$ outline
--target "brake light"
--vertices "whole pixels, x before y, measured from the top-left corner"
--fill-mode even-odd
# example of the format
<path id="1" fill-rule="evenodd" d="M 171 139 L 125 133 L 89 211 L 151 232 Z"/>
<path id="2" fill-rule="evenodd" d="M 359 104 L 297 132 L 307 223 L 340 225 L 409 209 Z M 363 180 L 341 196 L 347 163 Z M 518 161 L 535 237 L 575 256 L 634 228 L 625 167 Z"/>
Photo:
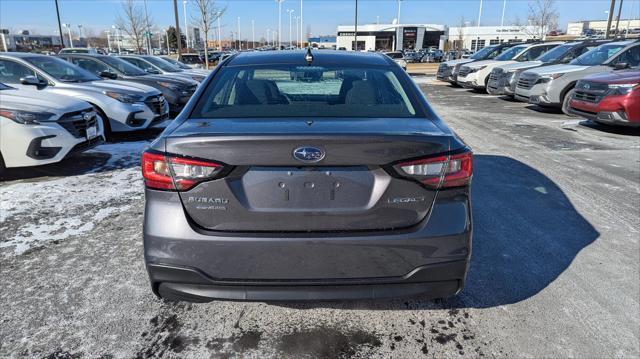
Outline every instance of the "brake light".
<path id="1" fill-rule="evenodd" d="M 148 152 L 144 152 L 142 156 L 142 170 L 146 187 L 154 189 L 183 191 L 192 188 L 198 183 L 208 179 L 214 178 L 222 169 L 222 165 L 212 162 L 184 158 L 165 155 Z"/>
<path id="2" fill-rule="evenodd" d="M 395 167 L 403 174 L 416 179 L 428 186 L 432 188 L 448 188 L 468 185 L 472 177 L 472 152 L 466 152 L 458 154 L 450 155 L 426 158 L 402 163 Z"/>

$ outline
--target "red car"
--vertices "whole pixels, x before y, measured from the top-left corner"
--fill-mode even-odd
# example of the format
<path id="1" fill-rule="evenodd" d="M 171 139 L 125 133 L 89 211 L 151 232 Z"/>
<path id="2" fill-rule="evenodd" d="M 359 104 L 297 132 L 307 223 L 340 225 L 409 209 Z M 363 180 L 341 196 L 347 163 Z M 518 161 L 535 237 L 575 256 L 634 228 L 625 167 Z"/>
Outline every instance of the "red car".
<path id="1" fill-rule="evenodd" d="M 587 118 L 604 124 L 640 127 L 640 70 L 634 69 L 626 71 L 619 71 L 590 75 L 579 81 L 571 98 L 568 111 L 572 114 Z"/>

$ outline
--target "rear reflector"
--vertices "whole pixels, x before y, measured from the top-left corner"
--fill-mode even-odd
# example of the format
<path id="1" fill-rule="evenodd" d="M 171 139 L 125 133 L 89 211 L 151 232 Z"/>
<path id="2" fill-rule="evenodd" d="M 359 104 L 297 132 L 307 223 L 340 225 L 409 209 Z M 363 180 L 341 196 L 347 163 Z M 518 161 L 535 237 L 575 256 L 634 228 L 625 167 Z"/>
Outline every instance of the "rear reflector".
<path id="1" fill-rule="evenodd" d="M 469 184 L 472 176 L 472 152 L 466 152 L 458 154 L 426 158 L 403 163 L 395 166 L 401 170 L 402 174 L 415 179 L 432 188 L 446 188 L 464 186 Z"/>
<path id="2" fill-rule="evenodd" d="M 198 183 L 215 177 L 221 171 L 222 166 L 217 163 L 171 156 L 148 152 L 144 152 L 142 158 L 142 170 L 146 187 L 154 189 L 167 190 L 177 190 L 181 191 L 190 189 Z"/>

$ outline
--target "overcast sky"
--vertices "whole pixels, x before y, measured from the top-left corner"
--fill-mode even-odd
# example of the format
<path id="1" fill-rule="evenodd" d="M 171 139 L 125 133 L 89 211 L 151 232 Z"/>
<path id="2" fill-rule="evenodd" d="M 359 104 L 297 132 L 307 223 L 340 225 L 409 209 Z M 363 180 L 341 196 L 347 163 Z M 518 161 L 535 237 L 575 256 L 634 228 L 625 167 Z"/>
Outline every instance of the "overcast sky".
<path id="1" fill-rule="evenodd" d="M 468 21 L 477 22 L 480 0 L 402 0 L 401 23 L 427 23 L 457 26 L 463 16 Z M 232 31 L 237 31 L 237 17 L 240 17 L 242 38 L 251 38 L 251 19 L 255 21 L 256 38 L 264 37 L 268 29 L 278 29 L 277 3 L 273 0 L 228 0 L 216 2 L 227 11 L 222 19 L 224 38 Z M 0 27 L 17 31 L 25 29 L 44 34 L 56 33 L 57 29 L 54 0 L 0 0 Z M 59 0 L 62 23 L 70 23 L 74 28 L 80 24 L 96 33 L 110 27 L 121 8 L 121 0 Z M 312 35 L 335 35 L 337 25 L 354 23 L 354 0 L 304 0 L 304 27 L 310 29 Z M 610 0 L 556 0 L 556 6 L 560 16 L 560 25 L 564 30 L 568 21 L 592 19 L 605 19 Z M 378 15 L 380 23 L 390 23 L 397 15 L 397 0 L 359 0 L 359 24 L 375 23 Z M 146 0 L 147 9 L 154 23 L 163 28 L 174 22 L 172 0 Z M 500 25 L 503 0 L 484 0 L 481 25 Z M 529 0 L 506 0 L 506 24 L 518 18 L 523 22 L 527 16 Z M 294 10 L 293 16 L 300 16 L 300 0 L 285 0 L 282 6 L 282 24 L 283 40 L 288 39 L 289 21 L 288 9 Z M 640 17 L 640 2 L 636 0 L 625 0 L 622 18 Z M 180 24 L 184 26 L 183 1 L 179 0 Z M 187 0 L 187 13 L 195 15 L 195 8 Z M 137 0 L 142 8 L 145 1 Z"/>

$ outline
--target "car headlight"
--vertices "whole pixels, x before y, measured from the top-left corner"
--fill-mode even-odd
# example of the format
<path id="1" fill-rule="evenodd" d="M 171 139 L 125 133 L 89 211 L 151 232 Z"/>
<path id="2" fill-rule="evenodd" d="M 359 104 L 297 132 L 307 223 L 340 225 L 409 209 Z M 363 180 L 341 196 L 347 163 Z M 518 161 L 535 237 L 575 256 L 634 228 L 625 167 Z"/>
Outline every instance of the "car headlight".
<path id="1" fill-rule="evenodd" d="M 479 67 L 473 67 L 469 68 L 471 69 L 470 73 L 478 72 L 479 71 L 487 67 L 488 66 L 481 66 Z"/>
<path id="2" fill-rule="evenodd" d="M 34 112 L 18 110 L 15 110 L 0 108 L 0 116 L 6 117 L 15 122 L 20 124 L 31 125 L 39 124 L 46 121 L 50 120 L 56 114 L 45 112 Z"/>
<path id="3" fill-rule="evenodd" d="M 625 95 L 632 91 L 635 87 L 636 87 L 640 88 L 640 85 L 628 84 L 610 84 L 609 87 L 608 85 L 609 89 L 606 95 Z"/>
<path id="4" fill-rule="evenodd" d="M 105 91 L 104 94 L 112 98 L 124 103 L 131 103 L 142 102 L 144 98 L 143 97 L 143 96 L 126 93 L 123 93 L 111 91 Z"/>
<path id="5" fill-rule="evenodd" d="M 566 73 L 555 73 L 553 74 L 541 75 L 538 81 L 540 83 L 544 83 L 549 82 L 558 78 L 564 75 Z"/>
<path id="6" fill-rule="evenodd" d="M 180 89 L 175 85 L 167 82 L 158 82 L 159 85 L 165 88 L 176 91 Z"/>

